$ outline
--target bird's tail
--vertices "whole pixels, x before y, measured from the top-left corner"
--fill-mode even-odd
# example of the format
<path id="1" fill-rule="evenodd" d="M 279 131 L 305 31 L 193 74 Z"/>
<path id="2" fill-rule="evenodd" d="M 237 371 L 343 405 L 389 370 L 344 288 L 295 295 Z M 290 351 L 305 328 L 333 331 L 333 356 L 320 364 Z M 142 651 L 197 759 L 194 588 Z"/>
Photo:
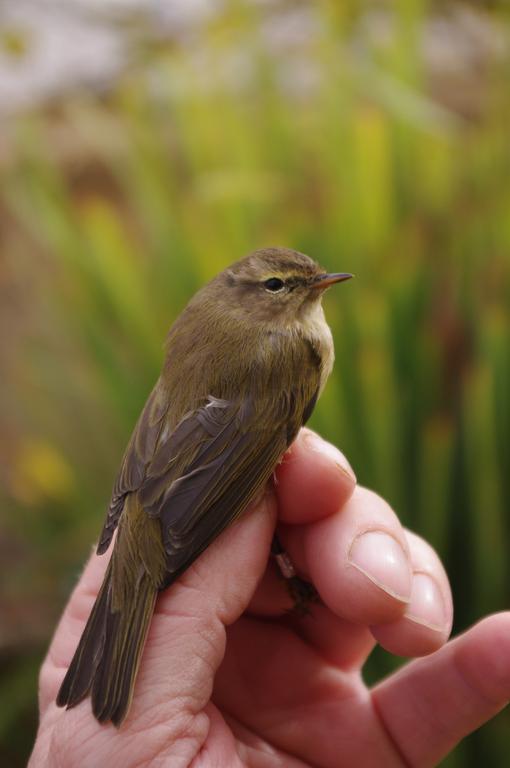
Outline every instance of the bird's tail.
<path id="1" fill-rule="evenodd" d="M 134 685 L 157 594 L 156 588 L 145 572 L 141 573 L 128 600 L 123 599 L 121 609 L 112 604 L 112 563 L 110 562 L 102 585 L 75 653 L 57 696 L 57 706 L 74 707 L 90 693 L 93 713 L 100 722 L 110 721 L 118 727 L 126 717 L 131 703 Z"/>

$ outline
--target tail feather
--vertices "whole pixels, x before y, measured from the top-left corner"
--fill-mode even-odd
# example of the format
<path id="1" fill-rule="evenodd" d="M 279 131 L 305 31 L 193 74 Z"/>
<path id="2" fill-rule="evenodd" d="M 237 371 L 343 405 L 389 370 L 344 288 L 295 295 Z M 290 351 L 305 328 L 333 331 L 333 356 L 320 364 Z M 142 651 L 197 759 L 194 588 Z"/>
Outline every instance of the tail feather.
<path id="1" fill-rule="evenodd" d="M 109 614 L 106 630 L 106 641 L 102 657 L 92 684 L 92 710 L 99 722 L 112 721 L 116 727 L 120 725 L 128 713 L 132 698 L 135 681 L 142 653 L 154 608 L 157 592 L 148 577 L 144 574 L 140 581 L 130 608 L 116 614 Z"/>
<path id="2" fill-rule="evenodd" d="M 58 706 L 73 707 L 83 700 L 90 692 L 95 673 L 102 655 L 105 636 L 105 629 L 109 605 L 109 591 L 111 579 L 111 563 L 110 563 L 83 633 L 70 665 L 59 690 L 56 702 Z"/>
<path id="3" fill-rule="evenodd" d="M 156 588 L 145 572 L 141 574 L 128 603 L 116 610 L 112 608 L 112 567 L 110 562 L 101 588 L 72 661 L 57 696 L 57 705 L 72 708 L 90 694 L 92 699 L 93 713 L 100 722 L 112 721 L 118 728 L 126 716 L 131 703 L 134 684 L 154 607 L 157 594 Z"/>

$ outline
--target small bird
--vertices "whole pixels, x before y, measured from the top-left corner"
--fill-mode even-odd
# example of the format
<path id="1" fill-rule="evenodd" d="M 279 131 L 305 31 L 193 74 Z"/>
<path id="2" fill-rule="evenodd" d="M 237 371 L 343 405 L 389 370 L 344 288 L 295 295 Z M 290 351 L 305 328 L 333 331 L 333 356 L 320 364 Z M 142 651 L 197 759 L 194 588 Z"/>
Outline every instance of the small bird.
<path id="1" fill-rule="evenodd" d="M 328 274 L 306 255 L 290 249 L 268 248 L 256 251 L 224 270 L 194 296 L 169 331 L 163 370 L 142 411 L 124 455 L 115 484 L 96 554 L 107 551 L 117 528 L 117 535 L 105 577 L 77 648 L 57 696 L 57 705 L 72 708 L 90 694 L 93 714 L 101 724 L 110 720 L 118 728 L 128 714 L 139 664 L 158 593 L 172 584 L 231 522 L 261 493 L 279 461 L 311 414 L 334 363 L 333 339 L 320 302 L 325 289 L 352 276 L 344 273 Z"/>

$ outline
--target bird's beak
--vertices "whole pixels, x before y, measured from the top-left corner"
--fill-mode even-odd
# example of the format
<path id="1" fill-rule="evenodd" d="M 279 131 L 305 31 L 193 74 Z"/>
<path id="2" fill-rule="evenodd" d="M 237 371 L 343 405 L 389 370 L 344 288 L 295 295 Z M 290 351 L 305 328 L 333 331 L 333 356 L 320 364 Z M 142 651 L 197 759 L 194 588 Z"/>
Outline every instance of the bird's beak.
<path id="1" fill-rule="evenodd" d="M 346 273 L 331 273 L 327 274 L 321 275 L 309 286 L 314 289 L 320 290 L 324 290 L 334 284 L 340 282 L 348 280 L 352 278 L 354 274 Z"/>

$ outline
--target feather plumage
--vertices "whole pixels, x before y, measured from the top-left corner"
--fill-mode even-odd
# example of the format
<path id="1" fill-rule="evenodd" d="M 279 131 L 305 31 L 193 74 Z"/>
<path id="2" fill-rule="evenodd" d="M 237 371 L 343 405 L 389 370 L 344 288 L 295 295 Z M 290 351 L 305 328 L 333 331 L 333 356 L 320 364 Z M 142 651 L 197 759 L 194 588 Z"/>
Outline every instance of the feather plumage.
<path id="1" fill-rule="evenodd" d="M 245 508 L 262 491 L 279 460 L 311 413 L 333 362 L 332 342 L 315 285 L 322 272 L 307 256 L 282 249 L 270 249 L 256 253 L 226 270 L 195 296 L 169 332 L 165 367 L 141 414 L 123 458 L 97 549 L 99 555 L 107 550 L 118 527 L 113 554 L 104 581 L 56 701 L 71 708 L 90 693 L 93 711 L 100 723 L 109 720 L 119 726 L 129 710 L 135 679 L 158 590 L 168 587 Z M 276 271 L 289 290 L 277 300 L 264 287 L 264 281 Z"/>

